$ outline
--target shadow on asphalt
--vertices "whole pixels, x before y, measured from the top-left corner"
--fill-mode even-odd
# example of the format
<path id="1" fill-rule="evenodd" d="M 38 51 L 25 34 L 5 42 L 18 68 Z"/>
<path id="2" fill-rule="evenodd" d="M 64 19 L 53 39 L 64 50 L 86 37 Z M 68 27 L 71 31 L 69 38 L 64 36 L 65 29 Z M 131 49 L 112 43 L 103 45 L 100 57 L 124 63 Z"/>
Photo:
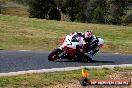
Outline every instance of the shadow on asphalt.
<path id="1" fill-rule="evenodd" d="M 116 63 L 113 61 L 102 61 L 93 60 L 93 61 L 89 63 Z"/>
<path id="2" fill-rule="evenodd" d="M 94 60 L 91 62 L 84 62 L 71 60 L 60 60 L 55 62 L 73 62 L 86 63 L 116 63 L 113 61 L 102 61 Z"/>
<path id="3" fill-rule="evenodd" d="M 77 62 L 79 61 L 69 60 L 59 60 L 57 61 L 54 62 Z"/>

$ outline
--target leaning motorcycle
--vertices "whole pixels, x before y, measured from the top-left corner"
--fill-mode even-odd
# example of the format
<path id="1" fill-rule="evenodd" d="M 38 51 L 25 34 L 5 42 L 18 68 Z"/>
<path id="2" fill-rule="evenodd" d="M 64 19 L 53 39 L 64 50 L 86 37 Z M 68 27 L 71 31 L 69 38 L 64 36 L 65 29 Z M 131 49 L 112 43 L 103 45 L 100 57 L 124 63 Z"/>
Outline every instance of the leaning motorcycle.
<path id="1" fill-rule="evenodd" d="M 56 61 L 58 59 L 67 59 L 72 60 L 85 62 L 92 61 L 91 53 L 90 52 L 92 50 L 88 50 L 89 52 L 85 53 L 87 52 L 83 53 L 80 52 L 80 48 L 84 43 L 82 42 L 84 42 L 83 39 L 81 39 L 81 37 L 79 38 L 83 41 L 78 42 L 77 41 L 75 37 L 76 36 L 67 35 L 63 40 L 60 47 L 59 47 L 55 49 L 49 54 L 48 59 L 50 61 Z M 99 40 L 100 44 L 102 44 L 102 40 L 100 37 Z"/>

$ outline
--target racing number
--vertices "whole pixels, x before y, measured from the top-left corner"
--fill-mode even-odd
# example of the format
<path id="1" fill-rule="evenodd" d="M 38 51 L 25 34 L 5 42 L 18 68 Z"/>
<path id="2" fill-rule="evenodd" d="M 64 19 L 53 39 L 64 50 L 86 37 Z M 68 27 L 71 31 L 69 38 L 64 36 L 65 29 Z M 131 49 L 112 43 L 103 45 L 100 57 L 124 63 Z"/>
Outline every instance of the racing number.
<path id="1" fill-rule="evenodd" d="M 68 45 L 72 45 L 72 42 L 68 39 L 70 44 L 66 44 Z"/>

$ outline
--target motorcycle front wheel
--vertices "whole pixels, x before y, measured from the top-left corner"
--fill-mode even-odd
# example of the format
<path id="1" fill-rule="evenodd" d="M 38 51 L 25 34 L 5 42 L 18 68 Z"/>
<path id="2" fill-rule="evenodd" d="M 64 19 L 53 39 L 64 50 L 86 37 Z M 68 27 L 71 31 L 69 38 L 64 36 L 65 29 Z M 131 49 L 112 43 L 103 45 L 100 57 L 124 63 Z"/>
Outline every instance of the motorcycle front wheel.
<path id="1" fill-rule="evenodd" d="M 63 51 L 61 49 L 57 48 L 58 49 L 55 49 L 49 54 L 48 59 L 50 61 L 54 61 L 58 59 L 59 59 L 59 53 L 60 55 Z"/>

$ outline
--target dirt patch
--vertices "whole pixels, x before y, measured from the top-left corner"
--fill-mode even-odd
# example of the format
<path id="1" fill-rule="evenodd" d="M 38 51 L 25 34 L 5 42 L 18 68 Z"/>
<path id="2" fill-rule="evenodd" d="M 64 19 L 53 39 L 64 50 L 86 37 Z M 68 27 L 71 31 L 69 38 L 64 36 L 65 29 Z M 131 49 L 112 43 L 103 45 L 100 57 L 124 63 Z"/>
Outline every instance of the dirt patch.
<path id="1" fill-rule="evenodd" d="M 49 86 L 45 86 L 42 88 L 83 88 L 80 84 L 78 80 L 72 80 L 72 81 L 66 84 L 63 83 L 55 85 Z"/>
<path id="2" fill-rule="evenodd" d="M 63 83 L 49 86 L 44 86 L 43 88 L 85 88 L 83 87 L 81 86 L 78 80 L 72 80 L 72 81 L 66 84 Z M 113 79 L 130 79 L 132 82 L 132 72 L 117 72 L 113 73 L 113 74 L 106 77 L 106 78 Z M 84 87 L 87 88 L 132 88 L 132 84 L 128 86 L 90 86 Z"/>

